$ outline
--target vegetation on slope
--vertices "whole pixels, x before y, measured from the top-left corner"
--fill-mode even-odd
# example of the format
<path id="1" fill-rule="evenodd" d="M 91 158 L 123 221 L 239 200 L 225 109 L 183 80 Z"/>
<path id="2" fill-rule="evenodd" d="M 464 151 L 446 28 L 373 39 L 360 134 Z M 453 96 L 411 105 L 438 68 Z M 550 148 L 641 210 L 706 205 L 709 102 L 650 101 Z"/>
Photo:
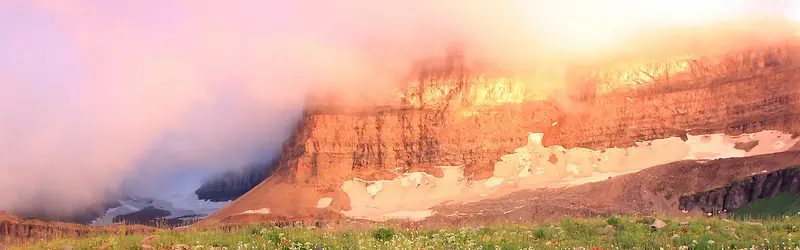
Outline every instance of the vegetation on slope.
<path id="1" fill-rule="evenodd" d="M 800 212 L 800 200 L 795 192 L 782 192 L 772 198 L 760 199 L 744 205 L 732 212 L 735 217 L 744 218 L 751 218 L 766 219 L 796 214 Z"/>
<path id="2" fill-rule="evenodd" d="M 155 249 L 582 249 L 661 249 L 800 249 L 800 215 L 795 215 L 760 221 L 725 220 L 713 218 L 705 219 L 665 219 L 666 226 L 659 228 L 652 227 L 655 218 L 625 217 L 597 218 L 586 219 L 564 218 L 559 223 L 547 224 L 472 228 L 468 227 L 449 230 L 412 230 L 400 228 L 376 228 L 372 230 L 351 230 L 341 231 L 301 227 L 282 228 L 261 226 L 253 226 L 245 230 L 228 231 L 214 230 L 181 232 L 162 230 L 151 236 L 98 235 L 82 240 L 64 239 L 22 246 L 18 249 L 63 249 L 65 245 L 75 249 L 139 249 L 151 247 Z"/>

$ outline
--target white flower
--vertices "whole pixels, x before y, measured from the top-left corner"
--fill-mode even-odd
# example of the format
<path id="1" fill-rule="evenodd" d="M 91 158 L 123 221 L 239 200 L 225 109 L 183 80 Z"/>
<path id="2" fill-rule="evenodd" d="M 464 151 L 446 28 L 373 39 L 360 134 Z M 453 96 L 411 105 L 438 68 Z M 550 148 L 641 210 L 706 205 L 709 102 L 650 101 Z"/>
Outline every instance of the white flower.
<path id="1" fill-rule="evenodd" d="M 707 243 L 710 245 L 714 244 L 716 242 L 712 240 L 709 240 Z"/>

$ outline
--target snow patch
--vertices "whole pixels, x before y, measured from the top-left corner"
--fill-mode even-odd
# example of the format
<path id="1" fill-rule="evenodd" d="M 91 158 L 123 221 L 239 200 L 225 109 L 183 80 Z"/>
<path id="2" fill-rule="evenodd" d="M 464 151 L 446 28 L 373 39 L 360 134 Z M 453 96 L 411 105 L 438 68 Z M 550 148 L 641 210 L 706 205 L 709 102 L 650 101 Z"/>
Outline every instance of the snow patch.
<path id="1" fill-rule="evenodd" d="M 519 209 L 525 207 L 523 206 L 517 206 L 511 209 L 512 210 L 504 211 L 503 214 L 507 214 Z"/>
<path id="2" fill-rule="evenodd" d="M 384 214 L 383 217 L 389 219 L 410 219 L 413 221 L 418 221 L 426 218 L 434 214 L 435 213 L 431 210 L 424 210 L 420 211 L 397 211 L 392 213 Z"/>
<path id="3" fill-rule="evenodd" d="M 134 212 L 140 211 L 143 207 L 135 207 L 134 205 L 130 204 L 129 204 L 125 201 L 121 201 L 119 202 L 123 204 L 122 205 L 120 209 L 126 209 L 127 211 Z"/>
<path id="4" fill-rule="evenodd" d="M 781 152 L 788 149 L 785 145 L 794 145 L 800 138 L 791 139 L 791 135 L 776 131 L 764 131 L 756 133 L 731 136 L 720 134 L 698 135 L 687 135 L 686 141 L 677 137 L 638 142 L 633 146 L 625 148 L 608 148 L 604 150 L 594 150 L 583 148 L 573 148 L 567 149 L 562 146 L 542 146 L 543 133 L 529 133 L 528 144 L 516 149 L 513 154 L 502 156 L 494 166 L 493 175 L 485 180 L 470 180 L 464 176 L 463 166 L 440 166 L 444 176 L 439 178 L 423 172 L 405 173 L 392 180 L 368 181 L 357 179 L 345 181 L 340 188 L 350 197 L 351 210 L 341 212 L 346 216 L 379 220 L 396 215 L 400 217 L 410 211 L 428 211 L 433 207 L 440 204 L 473 202 L 508 193 L 518 190 L 551 187 L 567 187 L 606 180 L 615 176 L 636 172 L 651 167 L 682 160 L 710 160 L 734 157 L 743 157 Z M 738 143 L 747 143 L 754 141 L 760 142 L 751 149 L 745 150 L 735 148 Z M 554 163 L 549 160 L 554 155 L 559 159 Z M 515 184 L 502 186 L 506 182 Z"/>
<path id="5" fill-rule="evenodd" d="M 327 197 L 326 197 L 318 200 L 317 204 L 317 208 L 327 208 L 332 202 L 333 198 Z"/>
<path id="6" fill-rule="evenodd" d="M 253 210 L 248 210 L 240 214 L 270 214 L 270 209 L 268 208 L 261 208 L 263 209 Z"/>
<path id="7" fill-rule="evenodd" d="M 776 141 L 772 146 L 773 149 L 778 150 L 782 148 L 786 145 L 783 141 Z"/>
<path id="8" fill-rule="evenodd" d="M 503 178 L 492 176 L 494 177 L 491 177 L 484 182 L 485 187 L 487 188 L 491 188 L 499 185 L 503 183 L 505 179 Z"/>
<path id="9" fill-rule="evenodd" d="M 402 185 L 404 186 L 408 186 L 412 184 L 419 186 L 421 183 L 423 179 L 423 173 L 417 172 L 413 172 L 415 173 L 407 173 L 403 175 L 400 179 Z"/>
<path id="10" fill-rule="evenodd" d="M 115 224 L 112 219 L 118 216 L 130 214 L 141 210 L 150 206 L 157 209 L 168 211 L 170 214 L 166 219 L 172 219 L 182 217 L 193 217 L 188 219 L 203 218 L 220 209 L 231 202 L 214 202 L 201 200 L 193 193 L 182 197 L 172 196 L 169 201 L 156 199 L 145 199 L 133 197 L 123 200 L 119 200 L 120 206 L 108 209 L 101 217 L 97 218 L 90 223 L 94 226 L 103 226 Z"/>
<path id="11" fill-rule="evenodd" d="M 566 170 L 576 176 L 580 174 L 580 167 L 576 165 L 572 164 L 567 164 Z"/>
<path id="12" fill-rule="evenodd" d="M 373 196 L 377 195 L 383 188 L 383 183 L 381 182 L 377 182 L 373 184 L 368 186 L 367 185 L 366 191 Z"/>

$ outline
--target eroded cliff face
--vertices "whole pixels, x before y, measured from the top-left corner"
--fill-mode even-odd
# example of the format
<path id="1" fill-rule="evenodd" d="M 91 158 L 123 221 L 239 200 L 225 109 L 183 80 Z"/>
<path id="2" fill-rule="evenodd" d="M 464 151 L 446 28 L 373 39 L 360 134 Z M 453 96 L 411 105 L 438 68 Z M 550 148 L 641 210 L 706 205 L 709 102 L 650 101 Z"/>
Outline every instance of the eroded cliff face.
<path id="1" fill-rule="evenodd" d="M 597 98 L 581 117 L 567 117 L 555 134 L 545 139 L 545 143 L 598 149 L 629 144 L 634 141 L 641 141 L 680 135 L 689 132 L 695 134 L 724 133 L 733 135 L 764 130 L 798 131 L 798 112 L 795 108 L 798 103 L 798 77 L 796 64 L 797 44 L 791 43 L 785 45 L 739 51 L 722 58 L 702 59 L 683 59 L 645 64 L 617 72 L 599 71 L 595 76 L 602 92 L 618 89 L 602 98 Z"/>
<path id="2" fill-rule="evenodd" d="M 210 218 L 216 220 L 241 214 L 280 217 L 308 217 L 326 211 L 352 211 L 356 196 L 343 190 L 347 181 L 358 180 L 365 182 L 396 179 L 411 173 L 423 173 L 434 178 L 449 178 L 446 169 L 457 168 L 461 177 L 455 177 L 455 181 L 489 181 L 497 176 L 504 156 L 517 154 L 525 147 L 542 148 L 551 155 L 540 155 L 554 165 L 562 164 L 554 173 L 570 173 L 577 165 L 584 175 L 592 176 L 592 157 L 618 151 L 624 159 L 639 147 L 663 138 L 681 145 L 693 135 L 716 134 L 724 137 L 771 130 L 786 134 L 783 139 L 769 138 L 773 141 L 760 147 L 774 147 L 768 153 L 788 150 L 796 142 L 800 118 L 798 112 L 800 73 L 796 63 L 798 42 L 790 41 L 783 44 L 731 52 L 726 58 L 694 58 L 688 55 L 660 61 L 639 63 L 622 67 L 612 66 L 568 73 L 568 93 L 515 78 L 483 77 L 456 56 L 447 57 L 444 61 L 417 72 L 420 77 L 398 88 L 395 95 L 367 106 L 346 106 L 327 103 L 327 99 L 314 100 L 291 140 L 287 142 L 274 176 Z M 759 146 L 758 139 L 731 143 L 731 147 L 751 148 Z M 633 171 L 669 162 L 646 163 L 629 162 Z M 536 169 L 530 161 L 515 160 L 520 168 Z M 683 151 L 667 159 L 671 161 L 687 159 Z M 531 147 L 531 133 L 542 134 Z M 776 148 L 773 144 L 776 139 L 789 144 Z M 593 153 L 569 155 L 570 150 Z M 439 202 L 452 200 L 451 196 L 444 195 Z M 295 192 L 292 198 L 278 192 Z M 715 156 L 721 152 L 705 152 Z M 327 198 L 324 205 L 317 204 Z"/>
<path id="3" fill-rule="evenodd" d="M 459 73 L 432 78 L 425 78 L 401 88 L 394 106 L 353 109 L 321 106 L 310 108 L 293 141 L 288 143 L 278 171 L 296 181 L 321 184 L 338 182 L 343 177 L 355 177 L 372 180 L 392 177 L 416 168 L 464 165 L 466 175 L 476 179 L 485 178 L 498 158 L 527 143 L 527 132 L 544 132 L 542 142 L 545 146 L 558 145 L 599 150 L 606 148 L 633 146 L 637 142 L 672 137 L 685 137 L 686 133 L 697 134 L 724 133 L 734 135 L 770 130 L 798 133 L 798 75 L 794 62 L 796 43 L 738 52 L 725 58 L 699 60 L 680 57 L 674 60 L 646 63 L 619 71 L 600 69 L 586 77 L 582 90 L 594 91 L 591 96 L 585 93 L 568 100 L 572 106 L 580 106 L 583 111 L 571 116 L 557 100 L 542 100 L 554 94 L 525 89 L 536 85 L 509 79 L 469 78 Z"/>

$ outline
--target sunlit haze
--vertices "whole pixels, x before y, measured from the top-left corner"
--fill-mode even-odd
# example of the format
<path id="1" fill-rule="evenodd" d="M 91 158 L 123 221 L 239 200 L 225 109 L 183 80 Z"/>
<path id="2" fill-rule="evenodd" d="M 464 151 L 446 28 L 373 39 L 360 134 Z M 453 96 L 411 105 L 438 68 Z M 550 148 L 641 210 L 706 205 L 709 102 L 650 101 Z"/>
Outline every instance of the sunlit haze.
<path id="1" fill-rule="evenodd" d="M 142 195 L 156 196 L 165 190 L 197 186 L 174 181 L 179 176 L 197 181 L 211 173 L 240 168 L 248 163 L 264 161 L 279 154 L 282 141 L 291 134 L 309 90 L 338 90 L 343 94 L 389 87 L 408 73 L 413 61 L 421 57 L 441 54 L 449 43 L 465 43 L 470 51 L 496 65 L 540 64 L 555 68 L 562 66 L 559 62 L 619 49 L 620 43 L 640 31 L 665 27 L 702 25 L 755 17 L 789 17 L 800 22 L 800 4 L 786 9 L 787 2 L 750 0 L 665 0 L 643 1 L 626 0 L 500 1 L 456 0 L 422 1 L 287 1 L 123 0 L 119 1 L 73 0 L 0 0 L 0 139 L 0 210 L 43 210 L 55 215 L 71 213 L 121 188 Z"/>

